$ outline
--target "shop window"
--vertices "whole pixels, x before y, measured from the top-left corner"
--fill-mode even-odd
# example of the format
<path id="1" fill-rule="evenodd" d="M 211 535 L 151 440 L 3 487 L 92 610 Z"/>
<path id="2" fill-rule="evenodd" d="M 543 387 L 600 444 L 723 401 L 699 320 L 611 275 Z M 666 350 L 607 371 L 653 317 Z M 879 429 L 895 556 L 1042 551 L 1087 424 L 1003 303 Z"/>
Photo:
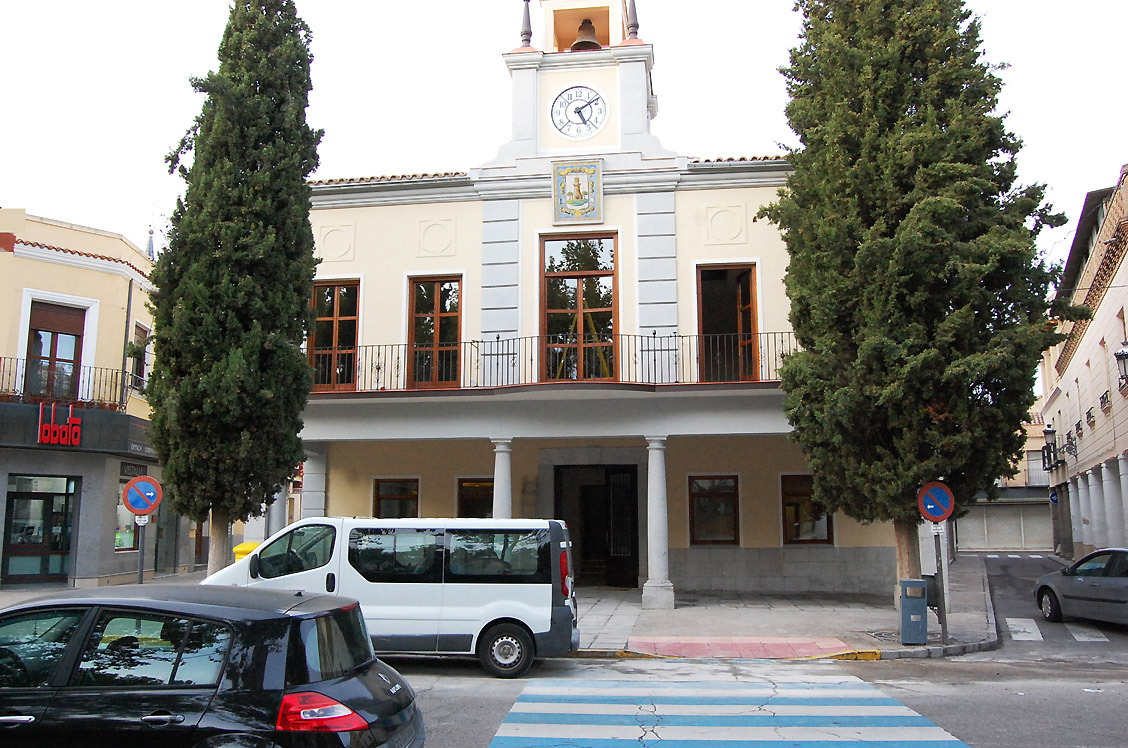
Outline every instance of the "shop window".
<path id="1" fill-rule="evenodd" d="M 389 519 L 400 518 L 419 518 L 418 498 L 419 492 L 417 479 L 375 479 L 374 484 L 374 499 L 373 516 L 377 518 Z"/>
<path id="2" fill-rule="evenodd" d="M 551 380 L 615 379 L 616 375 L 615 300 L 616 292 L 615 263 L 616 241 L 614 236 L 581 236 L 545 238 L 542 243 L 543 355 L 544 379 Z"/>
<path id="3" fill-rule="evenodd" d="M 831 516 L 823 507 L 812 500 L 813 478 L 809 475 L 782 475 L 781 480 L 782 506 L 783 512 L 783 544 L 833 544 L 833 529 Z"/>
<path id="4" fill-rule="evenodd" d="M 314 316 L 313 328 L 307 342 L 309 359 L 314 372 L 314 391 L 351 390 L 356 389 L 359 299 L 359 282 L 337 282 L 329 283 L 315 283 L 312 304 Z"/>
<path id="5" fill-rule="evenodd" d="M 135 514 L 125 507 L 123 493 L 120 489 L 117 496 L 115 543 L 115 551 L 133 551 L 138 550 L 138 527 L 135 521 Z M 150 519 L 156 519 L 154 514 Z"/>
<path id="6" fill-rule="evenodd" d="M 462 518 L 492 518 L 494 482 L 491 478 L 484 479 L 460 478 L 458 482 L 458 516 Z"/>
<path id="7" fill-rule="evenodd" d="M 725 544 L 734 545 L 739 542 L 739 496 L 737 476 L 690 476 L 689 482 L 691 544 Z"/>

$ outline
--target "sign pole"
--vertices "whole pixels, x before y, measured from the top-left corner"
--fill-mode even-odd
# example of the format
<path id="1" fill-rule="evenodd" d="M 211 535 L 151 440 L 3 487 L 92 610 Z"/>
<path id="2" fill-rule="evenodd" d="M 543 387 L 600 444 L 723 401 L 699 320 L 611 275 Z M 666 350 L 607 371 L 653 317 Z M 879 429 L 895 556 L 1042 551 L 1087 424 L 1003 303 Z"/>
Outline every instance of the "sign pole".
<path id="1" fill-rule="evenodd" d="M 139 524 L 138 529 L 139 562 L 138 571 L 138 584 L 143 584 L 144 580 L 145 539 L 145 524 Z"/>
<path id="2" fill-rule="evenodd" d="M 941 523 L 933 523 L 936 564 L 936 584 L 938 601 L 937 608 L 937 615 L 941 630 L 941 644 L 948 645 L 947 619 L 946 615 L 945 572 L 942 551 L 942 533 L 943 527 Z"/>

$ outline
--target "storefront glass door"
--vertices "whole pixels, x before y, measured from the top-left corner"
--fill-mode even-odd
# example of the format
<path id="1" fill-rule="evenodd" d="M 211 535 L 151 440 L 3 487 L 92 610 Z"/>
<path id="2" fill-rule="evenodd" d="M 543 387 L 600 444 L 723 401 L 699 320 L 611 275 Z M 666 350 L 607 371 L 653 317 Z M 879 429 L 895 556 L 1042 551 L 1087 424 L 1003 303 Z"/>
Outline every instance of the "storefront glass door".
<path id="1" fill-rule="evenodd" d="M 71 532 L 75 499 L 75 480 L 62 477 L 29 477 L 11 476 L 9 480 L 5 518 L 3 563 L 0 567 L 0 580 L 4 583 L 66 581 L 71 572 Z"/>

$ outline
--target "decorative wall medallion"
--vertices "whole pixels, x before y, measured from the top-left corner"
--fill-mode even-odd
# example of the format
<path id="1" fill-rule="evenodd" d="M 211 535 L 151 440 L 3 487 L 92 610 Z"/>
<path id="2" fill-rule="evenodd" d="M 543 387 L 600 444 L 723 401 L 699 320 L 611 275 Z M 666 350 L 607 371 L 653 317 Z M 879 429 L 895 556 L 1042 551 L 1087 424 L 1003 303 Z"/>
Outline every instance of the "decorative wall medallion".
<path id="1" fill-rule="evenodd" d="M 323 226 L 319 227 L 315 243 L 317 256 L 324 261 L 347 261 L 353 259 L 355 242 L 355 224 L 345 224 L 333 226 Z"/>
<path id="2" fill-rule="evenodd" d="M 742 244 L 747 242 L 745 207 L 741 205 L 735 206 L 719 206 L 706 208 L 706 244 Z"/>
<path id="3" fill-rule="evenodd" d="M 603 221 L 602 160 L 562 162 L 553 164 L 554 225 L 572 224 L 597 224 Z"/>
<path id="4" fill-rule="evenodd" d="M 451 256 L 455 254 L 455 219 L 435 219 L 419 221 L 418 256 Z"/>

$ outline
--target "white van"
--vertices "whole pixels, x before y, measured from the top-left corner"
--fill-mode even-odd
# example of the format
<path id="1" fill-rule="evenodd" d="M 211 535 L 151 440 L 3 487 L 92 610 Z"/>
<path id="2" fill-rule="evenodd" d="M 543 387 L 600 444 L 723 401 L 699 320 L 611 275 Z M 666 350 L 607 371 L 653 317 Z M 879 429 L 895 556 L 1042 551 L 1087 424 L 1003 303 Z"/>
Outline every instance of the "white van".
<path id="1" fill-rule="evenodd" d="M 239 561 L 205 579 L 202 584 L 269 587 L 334 593 L 358 599 L 377 652 L 476 654 L 487 671 L 499 677 L 518 677 L 530 667 L 533 658 L 566 655 L 578 650 L 579 642 L 569 534 L 564 521 L 536 519 L 395 519 L 320 517 L 302 519 L 277 533 Z"/>

